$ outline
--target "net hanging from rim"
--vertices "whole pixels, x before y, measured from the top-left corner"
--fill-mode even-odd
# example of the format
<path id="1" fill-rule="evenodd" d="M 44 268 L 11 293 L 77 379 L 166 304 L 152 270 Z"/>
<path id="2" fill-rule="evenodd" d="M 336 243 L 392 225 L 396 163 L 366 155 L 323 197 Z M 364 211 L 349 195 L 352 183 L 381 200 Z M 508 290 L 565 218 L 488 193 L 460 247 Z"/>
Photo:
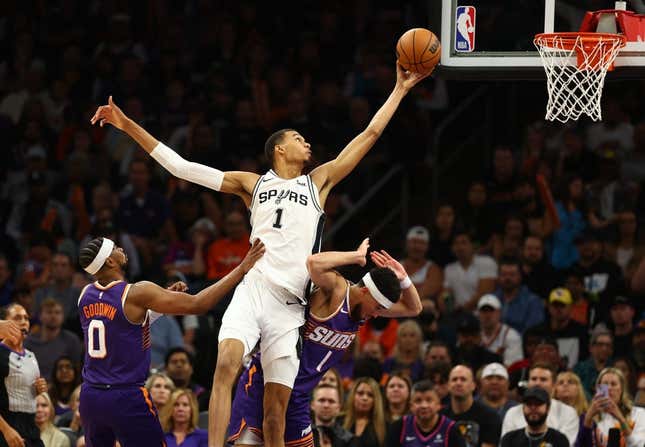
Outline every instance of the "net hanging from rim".
<path id="1" fill-rule="evenodd" d="M 613 63 L 620 49 L 626 45 L 624 35 L 586 32 L 563 32 L 536 35 L 534 41 L 542 60 L 547 77 L 548 102 L 545 119 L 552 121 L 558 120 L 564 123 L 571 119 L 576 120 L 583 114 L 588 115 L 593 121 L 602 120 L 601 105 L 602 91 L 607 70 L 613 70 Z"/>

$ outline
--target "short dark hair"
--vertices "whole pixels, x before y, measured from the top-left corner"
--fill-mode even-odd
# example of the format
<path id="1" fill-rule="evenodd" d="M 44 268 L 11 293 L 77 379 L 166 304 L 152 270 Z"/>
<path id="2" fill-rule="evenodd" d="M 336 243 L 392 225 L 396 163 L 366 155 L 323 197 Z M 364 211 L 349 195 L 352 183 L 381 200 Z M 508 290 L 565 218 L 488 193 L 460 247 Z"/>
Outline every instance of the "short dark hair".
<path id="1" fill-rule="evenodd" d="M 434 391 L 434 383 L 429 380 L 425 379 L 419 381 L 414 384 L 411 390 L 411 395 L 418 392 Z"/>
<path id="2" fill-rule="evenodd" d="M 311 394 L 311 400 L 313 401 L 316 391 L 323 389 L 330 389 L 336 391 L 336 394 L 340 404 L 342 404 L 341 399 L 339 388 L 336 387 L 330 384 L 325 383 L 323 384 L 318 384 L 313 390 Z"/>
<path id="3" fill-rule="evenodd" d="M 169 350 L 166 355 L 164 363 L 166 367 L 168 365 L 170 360 L 173 355 L 179 353 L 183 353 L 186 355 L 191 366 L 193 366 L 194 361 L 191 353 L 184 348 L 182 347 L 176 347 Z"/>
<path id="4" fill-rule="evenodd" d="M 265 143 L 264 149 L 265 155 L 270 166 L 273 167 L 274 162 L 274 158 L 275 146 L 281 143 L 286 132 L 293 131 L 295 129 L 285 128 L 287 129 L 282 129 L 275 132 L 269 136 Z"/>
<path id="5" fill-rule="evenodd" d="M 531 370 L 532 371 L 535 369 L 541 369 L 548 370 L 551 374 L 552 383 L 553 381 L 555 384 L 557 374 L 557 370 L 554 366 L 549 363 L 543 362 L 538 362 L 533 364 L 529 367 L 529 368 L 528 372 L 530 377 Z"/>
<path id="6" fill-rule="evenodd" d="M 7 317 L 11 309 L 16 306 L 22 306 L 21 304 L 13 302 L 10 303 L 0 308 L 0 319 L 4 319 L 3 320 L 7 319 Z"/>
<path id="7" fill-rule="evenodd" d="M 79 252 L 79 262 L 80 266 L 84 269 L 89 266 L 96 257 L 99 252 L 101 247 L 103 243 L 104 237 L 97 237 L 88 242 Z"/>
<path id="8" fill-rule="evenodd" d="M 375 267 L 370 270 L 370 276 L 378 289 L 387 299 L 393 303 L 395 303 L 399 300 L 401 292 L 400 282 L 393 271 L 386 267 Z"/>
<path id="9" fill-rule="evenodd" d="M 499 262 L 499 268 L 501 269 L 502 266 L 513 266 L 517 267 L 520 272 L 522 271 L 522 265 L 519 259 L 518 259 L 514 257 L 503 257 Z"/>
<path id="10" fill-rule="evenodd" d="M 371 377 L 379 383 L 382 377 L 382 367 L 380 362 L 374 358 L 363 355 L 360 355 L 354 364 L 353 378 L 357 379 L 361 377 Z"/>

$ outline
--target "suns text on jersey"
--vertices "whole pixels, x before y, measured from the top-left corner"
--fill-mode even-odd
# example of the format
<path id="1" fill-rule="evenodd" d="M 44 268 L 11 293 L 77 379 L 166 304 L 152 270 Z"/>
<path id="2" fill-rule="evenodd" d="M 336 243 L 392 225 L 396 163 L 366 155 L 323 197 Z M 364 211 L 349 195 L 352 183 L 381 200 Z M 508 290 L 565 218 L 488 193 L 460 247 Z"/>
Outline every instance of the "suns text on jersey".
<path id="1" fill-rule="evenodd" d="M 297 203 L 304 206 L 308 206 L 308 196 L 304 194 L 300 194 L 294 191 L 287 189 L 283 189 L 279 191 L 279 193 L 277 189 L 271 189 L 266 191 L 261 192 L 258 197 L 260 205 L 261 204 L 274 198 L 275 198 L 277 205 L 283 200 L 287 200 L 291 202 Z"/>
<path id="2" fill-rule="evenodd" d="M 309 331 L 307 331 L 305 335 L 308 340 L 332 349 L 337 349 L 339 350 L 348 348 L 356 336 L 354 333 L 347 333 L 335 331 L 333 329 L 323 326 L 318 326 Z"/>

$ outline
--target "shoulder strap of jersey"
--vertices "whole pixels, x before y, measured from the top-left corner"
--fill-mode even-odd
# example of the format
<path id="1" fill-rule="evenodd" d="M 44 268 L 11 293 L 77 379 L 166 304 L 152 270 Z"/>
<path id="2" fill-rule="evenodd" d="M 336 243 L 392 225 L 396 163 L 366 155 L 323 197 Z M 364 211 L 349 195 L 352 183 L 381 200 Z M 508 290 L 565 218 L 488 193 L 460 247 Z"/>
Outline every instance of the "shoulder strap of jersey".
<path id="1" fill-rule="evenodd" d="M 89 284 L 87 284 L 81 291 L 79 295 L 79 297 L 77 301 L 77 307 L 80 307 L 80 303 L 88 287 L 89 287 L 93 284 L 91 283 Z"/>
<path id="2" fill-rule="evenodd" d="M 249 209 L 250 211 L 253 207 L 255 200 L 256 195 L 260 185 L 264 178 L 266 174 L 261 176 L 257 179 L 257 180 L 252 192 L 250 204 L 249 202 Z"/>
<path id="3" fill-rule="evenodd" d="M 405 435 L 406 427 L 408 421 L 408 417 L 410 416 L 404 415 L 402 419 L 402 426 L 400 436 L 400 443 L 403 444 L 404 439 Z"/>
<path id="4" fill-rule="evenodd" d="M 445 435 L 444 444 L 445 447 L 448 447 L 449 443 L 449 437 L 452 429 L 455 424 L 455 421 L 451 420 L 450 421 L 448 424 Z M 446 420 L 448 419 L 444 419 L 444 423 Z"/>

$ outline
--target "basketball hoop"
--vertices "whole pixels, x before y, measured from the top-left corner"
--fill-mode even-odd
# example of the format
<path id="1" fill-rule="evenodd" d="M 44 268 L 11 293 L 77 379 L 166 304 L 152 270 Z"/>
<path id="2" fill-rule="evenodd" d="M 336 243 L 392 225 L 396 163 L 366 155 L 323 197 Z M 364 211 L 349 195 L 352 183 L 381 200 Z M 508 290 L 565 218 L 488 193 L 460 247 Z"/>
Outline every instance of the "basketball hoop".
<path id="1" fill-rule="evenodd" d="M 601 107 L 601 98 L 606 72 L 613 69 L 613 63 L 620 49 L 625 46 L 626 39 L 623 35 L 587 32 L 563 32 L 535 35 L 534 43 L 540 54 L 547 76 L 547 88 L 549 97 L 545 119 L 552 121 L 558 120 L 564 123 L 571 119 L 576 120 L 583 114 L 588 115 L 593 121 L 602 120 Z"/>

